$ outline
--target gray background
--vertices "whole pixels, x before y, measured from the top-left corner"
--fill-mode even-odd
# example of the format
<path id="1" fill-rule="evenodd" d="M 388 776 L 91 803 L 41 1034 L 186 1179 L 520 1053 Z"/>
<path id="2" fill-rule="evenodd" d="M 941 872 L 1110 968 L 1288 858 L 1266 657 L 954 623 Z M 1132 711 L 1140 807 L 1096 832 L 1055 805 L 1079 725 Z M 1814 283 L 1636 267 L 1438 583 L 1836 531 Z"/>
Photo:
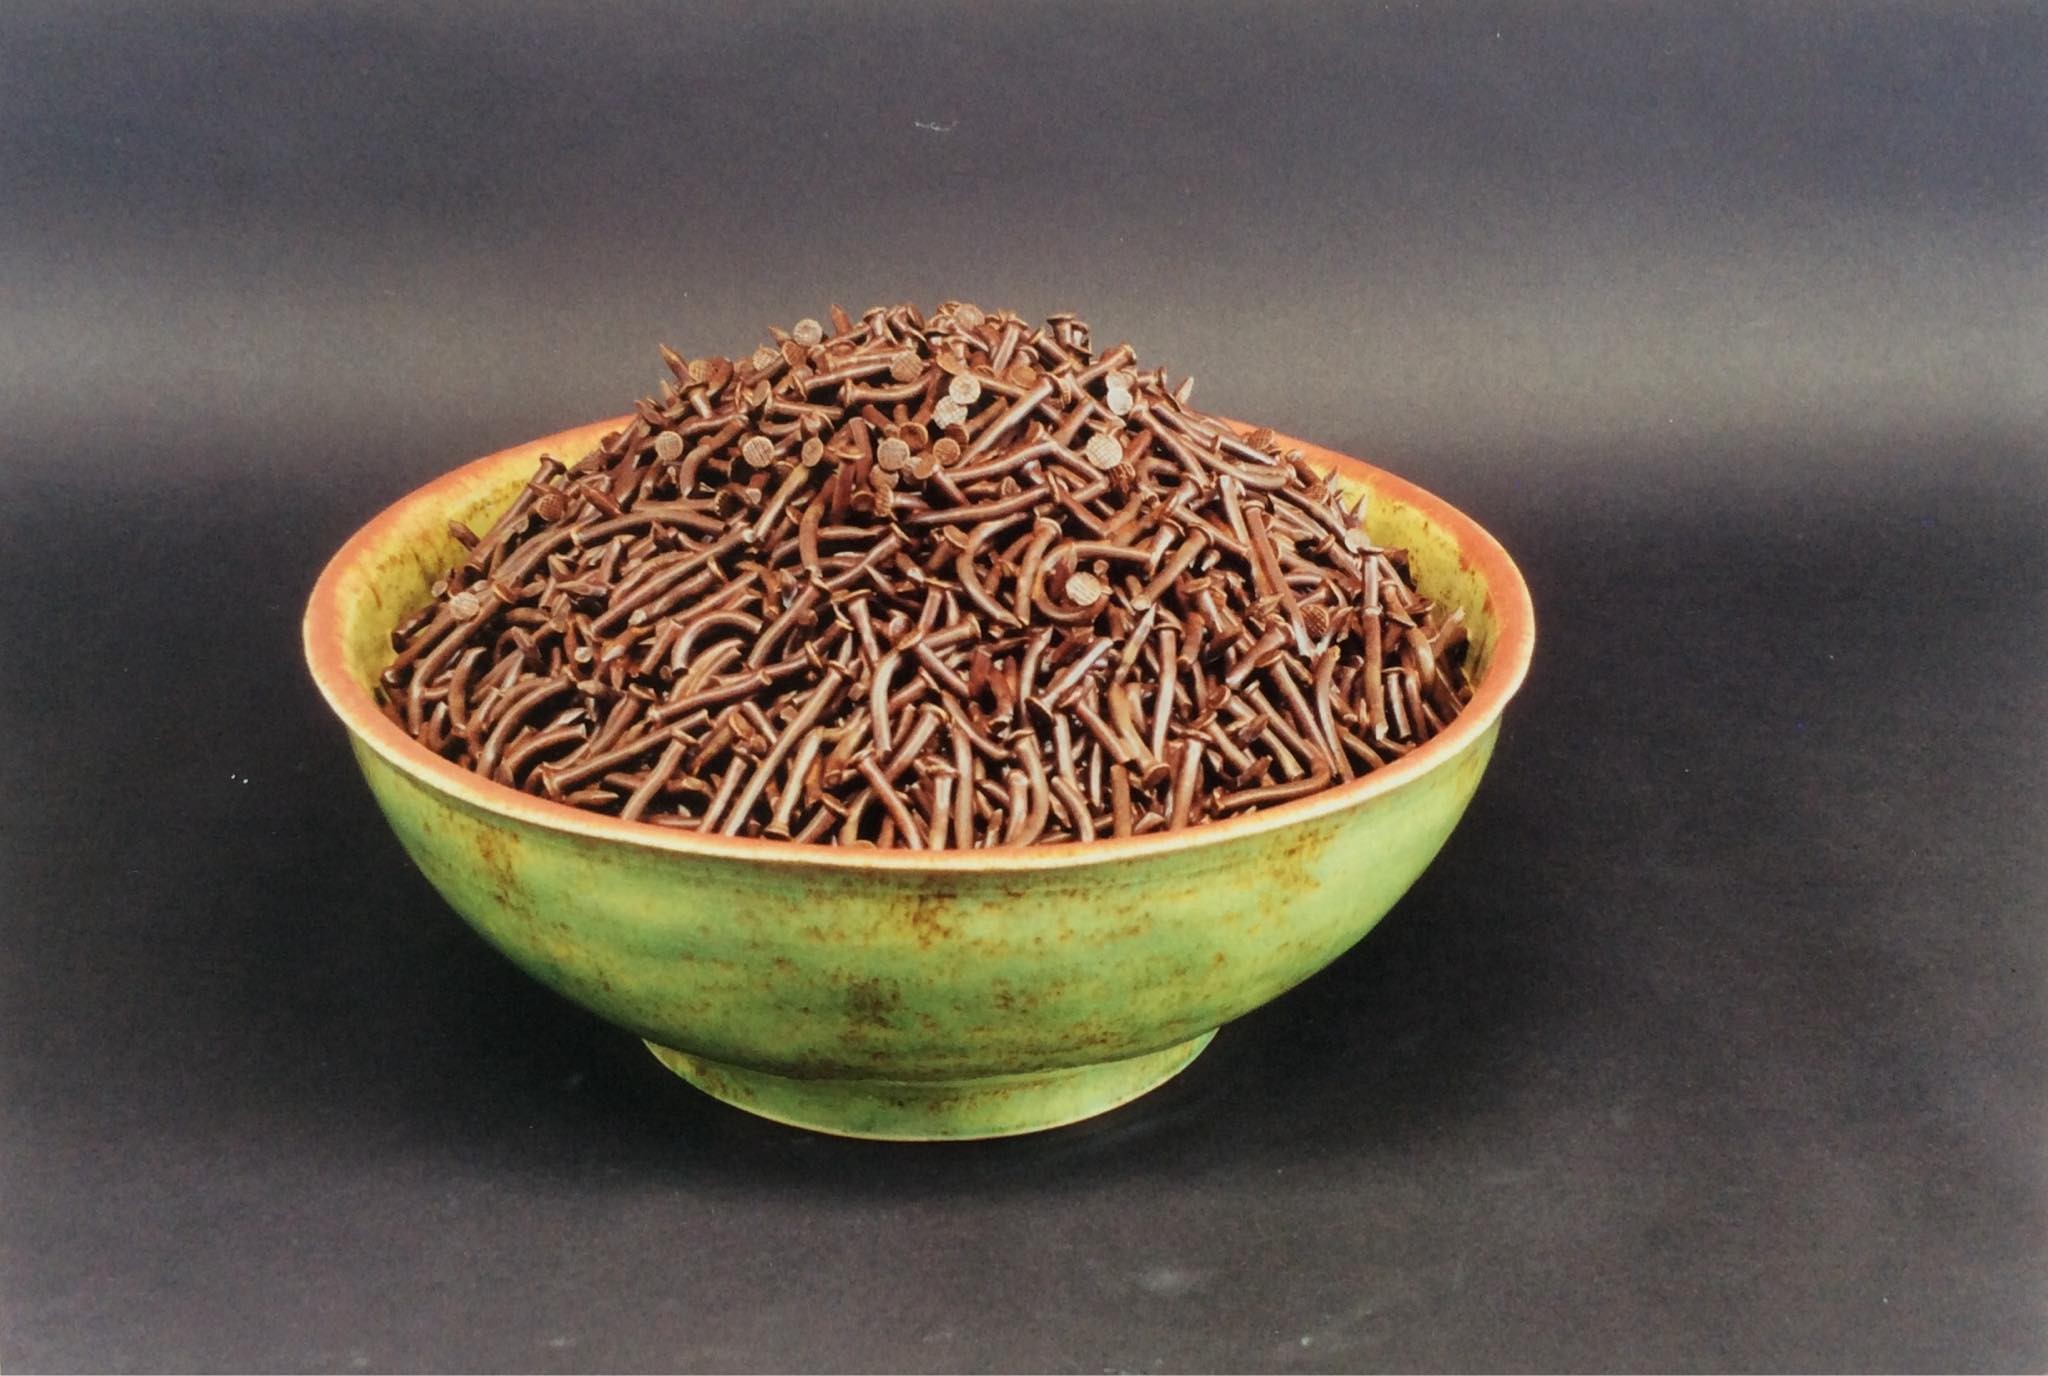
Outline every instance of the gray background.
<path id="1" fill-rule="evenodd" d="M 1015 1368 L 1750 1367 L 2039 1369 L 2048 1362 L 2048 817 L 2040 788 L 2048 704 L 2048 11 L 2032 6 L 1162 6 L 504 7 L 12 4 L 0 9 L 0 769 L 0 1361 L 13 1371 L 89 1368 Z M 387 501 L 466 457 L 620 409 L 656 381 L 654 345 L 739 350 L 799 314 L 953 294 L 1036 314 L 1067 307 L 1197 383 L 1197 401 L 1382 461 L 1494 529 L 1529 574 L 1542 626 L 1535 670 L 1463 829 L 1384 926 L 1321 977 L 1225 1032 L 1185 1077 L 1110 1118 L 1029 1140 L 928 1149 L 836 1142 L 756 1122 L 684 1089 L 632 1042 L 517 976 L 443 908 L 385 831 L 297 660 L 298 612 L 325 555 Z"/>

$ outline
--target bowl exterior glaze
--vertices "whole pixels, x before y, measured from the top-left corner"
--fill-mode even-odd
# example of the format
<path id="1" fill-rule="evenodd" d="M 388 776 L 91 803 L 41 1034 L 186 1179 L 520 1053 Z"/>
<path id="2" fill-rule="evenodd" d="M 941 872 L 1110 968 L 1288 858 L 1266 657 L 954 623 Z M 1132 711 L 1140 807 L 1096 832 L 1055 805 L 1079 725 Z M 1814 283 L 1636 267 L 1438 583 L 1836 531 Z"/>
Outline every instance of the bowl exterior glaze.
<path id="1" fill-rule="evenodd" d="M 444 530 L 451 515 L 481 526 L 512 497 L 544 450 L 573 463 L 613 421 L 524 445 L 466 467 L 401 502 L 357 536 L 324 575 L 306 624 L 314 675 L 349 727 L 355 755 L 391 827 L 427 879 L 483 936 L 536 979 L 647 1040 L 666 1063 L 704 1089 L 759 1113 L 831 1131 L 886 1137 L 984 1136 L 1043 1128 L 1101 1111 L 1178 1072 L 1216 1029 L 1306 978 L 1357 942 L 1416 880 L 1449 835 L 1476 788 L 1498 735 L 1499 708 L 1528 660 L 1527 596 L 1506 557 L 1462 517 L 1380 472 L 1302 445 L 1348 484 L 1369 489 L 1368 530 L 1376 542 L 1407 545 L 1421 591 L 1466 610 L 1481 693 L 1452 731 L 1407 759 L 1346 788 L 1253 818 L 1133 841 L 926 856 L 711 839 L 584 814 L 486 783 L 421 749 L 378 714 L 368 690 L 389 654 L 388 631 L 460 552 Z"/>

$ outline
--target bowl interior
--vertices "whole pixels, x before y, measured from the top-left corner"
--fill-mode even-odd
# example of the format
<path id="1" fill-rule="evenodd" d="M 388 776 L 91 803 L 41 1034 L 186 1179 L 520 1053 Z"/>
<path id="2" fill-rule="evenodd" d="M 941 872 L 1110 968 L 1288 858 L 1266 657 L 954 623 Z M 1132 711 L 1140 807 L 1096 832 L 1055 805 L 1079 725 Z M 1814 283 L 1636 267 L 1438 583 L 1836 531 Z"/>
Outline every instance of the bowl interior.
<path id="1" fill-rule="evenodd" d="M 305 637 L 314 675 L 333 706 L 358 737 L 410 773 L 426 775 L 468 793 L 482 793 L 479 804 L 539 808 L 557 825 L 594 826 L 610 836 L 658 831 L 553 804 L 487 783 L 430 754 L 385 720 L 371 696 L 378 676 L 391 657 L 390 631 L 429 597 L 432 584 L 464 556 L 463 546 L 447 532 L 451 519 L 480 532 L 487 530 L 534 472 L 543 453 L 572 465 L 628 418 L 613 418 L 531 441 L 456 469 L 400 500 L 359 531 L 330 562 L 309 608 Z M 1477 687 L 1471 704 L 1447 732 L 1403 759 L 1325 794 L 1256 814 L 1272 822 L 1305 808 L 1338 805 L 1338 795 L 1380 791 L 1435 765 L 1488 727 L 1522 680 L 1533 644 L 1533 622 L 1526 588 L 1505 551 L 1476 523 L 1425 491 L 1385 471 L 1311 444 L 1280 435 L 1280 440 L 1335 476 L 1349 495 L 1366 494 L 1365 526 L 1375 544 L 1408 549 L 1412 580 L 1422 594 L 1465 613 L 1469 642 L 1467 668 Z M 1248 816 L 1178 834 L 1183 838 L 1219 839 L 1223 831 L 1255 822 Z M 978 856 L 1030 855 L 1025 864 L 1072 846 L 976 852 Z M 665 847 L 717 839 L 676 832 L 641 839 Z M 885 866 L 915 857 L 862 852 Z M 743 849 L 772 844 L 725 837 Z M 1100 841 L 1085 849 L 1098 855 L 1114 847 Z M 1154 837 L 1114 845 L 1138 847 Z"/>

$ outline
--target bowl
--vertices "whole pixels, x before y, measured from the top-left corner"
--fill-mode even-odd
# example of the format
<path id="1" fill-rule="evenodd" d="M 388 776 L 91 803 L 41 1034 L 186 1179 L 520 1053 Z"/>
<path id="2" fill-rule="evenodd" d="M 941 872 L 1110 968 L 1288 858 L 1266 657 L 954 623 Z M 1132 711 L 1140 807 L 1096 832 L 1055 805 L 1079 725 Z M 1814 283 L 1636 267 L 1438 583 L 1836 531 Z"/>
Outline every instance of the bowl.
<path id="1" fill-rule="evenodd" d="M 678 1075 L 714 1097 L 770 1119 L 847 1136 L 913 1140 L 999 1136 L 1050 1128 L 1105 1112 L 1183 1070 L 1222 1027 L 1328 965 L 1372 928 L 1431 862 L 1463 812 L 1492 754 L 1503 709 L 1522 683 L 1533 647 L 1533 613 L 1524 580 L 1496 541 L 1462 513 L 1388 472 L 1284 436 L 1366 502 L 1366 530 L 1377 543 L 1407 547 L 1418 591 L 1466 613 L 1475 697 L 1442 734 L 1387 766 L 1309 798 L 1179 832 L 1085 843 L 933 853 L 843 849 L 676 831 L 585 812 L 485 780 L 426 750 L 383 716 L 371 694 L 394 627 L 464 553 L 446 531 L 451 518 L 486 529 L 531 475 L 543 451 L 573 463 L 625 417 L 565 431 L 474 461 L 405 496 L 351 537 L 319 576 L 302 628 L 312 677 L 343 724 L 369 787 L 405 850 L 450 906 L 531 976 L 639 1037 Z"/>

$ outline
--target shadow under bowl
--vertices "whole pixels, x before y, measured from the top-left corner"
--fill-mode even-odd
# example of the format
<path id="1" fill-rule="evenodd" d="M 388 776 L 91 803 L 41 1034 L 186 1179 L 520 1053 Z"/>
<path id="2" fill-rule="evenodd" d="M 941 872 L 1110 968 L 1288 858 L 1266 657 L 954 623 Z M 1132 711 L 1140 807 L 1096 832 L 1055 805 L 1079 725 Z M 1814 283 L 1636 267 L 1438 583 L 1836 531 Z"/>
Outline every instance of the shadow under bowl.
<path id="1" fill-rule="evenodd" d="M 345 726 L 368 785 L 407 852 L 450 905 L 523 970 L 646 1041 L 665 1065 L 704 1091 L 753 1113 L 813 1129 L 861 1137 L 923 1139 L 1003 1136 L 1073 1123 L 1128 1101 L 1181 1071 L 1221 1027 L 1305 979 L 1359 941 L 1423 872 L 1462 815 L 1492 752 L 1502 711 L 1525 677 L 1535 635 L 1523 578 L 1491 535 L 1436 497 L 1365 463 L 1282 437 L 1367 500 L 1366 531 L 1378 545 L 1407 547 L 1418 591 L 1467 617 L 1475 697 L 1441 735 L 1388 766 L 1304 800 L 1179 832 L 1080 844 L 941 852 L 873 851 L 701 835 L 581 811 L 486 780 L 426 750 L 383 716 L 371 692 L 391 653 L 389 634 L 464 552 L 446 531 L 451 519 L 486 529 L 549 453 L 572 464 L 625 421 L 615 418 L 516 446 L 453 471 L 397 502 L 349 539 L 321 574 L 304 621 L 305 650 L 316 683 Z"/>

